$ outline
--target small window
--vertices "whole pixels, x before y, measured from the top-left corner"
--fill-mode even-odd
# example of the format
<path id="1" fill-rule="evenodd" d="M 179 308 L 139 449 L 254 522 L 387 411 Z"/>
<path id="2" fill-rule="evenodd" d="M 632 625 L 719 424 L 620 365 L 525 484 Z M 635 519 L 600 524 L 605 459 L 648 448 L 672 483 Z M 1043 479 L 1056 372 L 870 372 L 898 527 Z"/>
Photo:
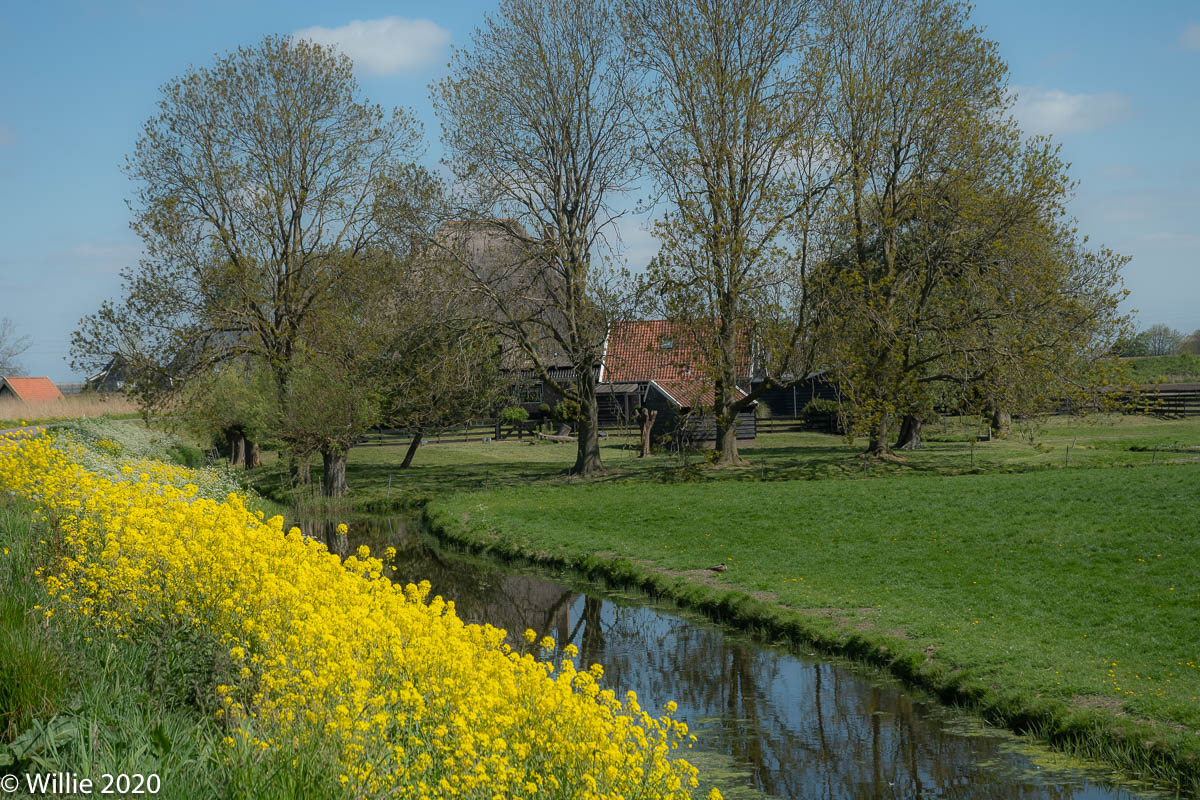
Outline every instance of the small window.
<path id="1" fill-rule="evenodd" d="M 663 338 L 660 342 L 660 348 L 663 350 L 672 350 L 674 347 L 674 343 L 673 338 Z"/>

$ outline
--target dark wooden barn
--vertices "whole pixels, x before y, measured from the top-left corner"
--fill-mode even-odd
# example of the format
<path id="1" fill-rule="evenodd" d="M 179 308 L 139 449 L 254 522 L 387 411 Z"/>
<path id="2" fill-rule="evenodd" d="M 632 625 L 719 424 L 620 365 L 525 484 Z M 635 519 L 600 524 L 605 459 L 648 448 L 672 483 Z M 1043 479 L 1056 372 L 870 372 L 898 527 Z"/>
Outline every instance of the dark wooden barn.
<path id="1" fill-rule="evenodd" d="M 839 398 L 837 387 L 828 379 L 828 374 L 822 371 L 811 374 L 802 381 L 786 388 L 772 387 L 759 396 L 759 402 L 768 408 L 772 417 L 798 419 L 811 400 L 826 400 L 837 402 Z M 755 381 L 752 388 L 757 389 L 762 385 Z"/>
<path id="2" fill-rule="evenodd" d="M 712 402 L 702 381 L 666 380 L 662 381 L 650 380 L 647 386 L 643 402 L 646 408 L 658 412 L 651 433 L 652 441 L 666 443 L 673 448 L 684 447 L 705 449 L 715 447 L 717 434 L 716 418 L 710 409 Z M 752 406 L 737 416 L 737 438 L 739 446 L 753 446 L 756 438 L 757 422 Z"/>

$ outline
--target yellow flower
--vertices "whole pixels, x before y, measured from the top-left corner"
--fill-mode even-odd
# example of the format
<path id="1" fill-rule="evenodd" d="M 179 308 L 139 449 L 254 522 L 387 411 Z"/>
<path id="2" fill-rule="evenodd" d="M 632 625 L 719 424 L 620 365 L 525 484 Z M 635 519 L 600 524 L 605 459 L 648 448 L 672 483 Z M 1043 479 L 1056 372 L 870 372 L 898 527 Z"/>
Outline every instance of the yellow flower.
<path id="1" fill-rule="evenodd" d="M 430 583 L 398 585 L 383 575 L 383 563 L 363 547 L 347 566 L 317 541 L 304 539 L 295 528 L 284 537 L 282 517 L 263 520 L 239 494 L 217 494 L 218 483 L 202 471 L 146 462 L 127 462 L 112 476 L 89 472 L 45 435 L 21 440 L 0 440 L 0 491 L 13 492 L 38 505 L 46 518 L 59 520 L 63 557 L 39 577 L 54 600 L 46 615 L 61 607 L 127 636 L 144 623 L 165 621 L 206 632 L 225 647 L 240 667 L 214 691 L 228 746 L 261 752 L 319 742 L 335 754 L 339 779 L 357 796 L 506 798 L 532 795 L 685 800 L 697 782 L 696 768 L 668 753 L 690 738 L 685 725 L 672 718 L 673 706 L 657 720 L 644 713 L 631 692 L 623 702 L 599 683 L 604 670 L 597 665 L 581 673 L 570 660 L 578 650 L 569 644 L 561 667 L 512 651 L 501 628 L 464 624 L 448 601 L 430 595 Z M 548 635 L 539 644 L 548 651 L 556 645 Z M 526 642 L 537 642 L 537 632 L 526 630 Z"/>

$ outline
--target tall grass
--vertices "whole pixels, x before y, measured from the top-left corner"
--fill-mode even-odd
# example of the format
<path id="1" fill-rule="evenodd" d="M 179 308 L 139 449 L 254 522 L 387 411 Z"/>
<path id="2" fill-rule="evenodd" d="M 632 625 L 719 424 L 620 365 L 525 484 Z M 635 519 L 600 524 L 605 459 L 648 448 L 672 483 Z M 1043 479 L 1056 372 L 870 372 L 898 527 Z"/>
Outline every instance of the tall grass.
<path id="1" fill-rule="evenodd" d="M 22 423 L 40 423 L 50 421 L 120 415 L 131 415 L 140 412 L 134 399 L 122 394 L 89 392 L 76 395 L 69 395 L 57 400 L 32 402 L 28 403 L 12 399 L 0 400 L 0 427 L 12 427 Z"/>

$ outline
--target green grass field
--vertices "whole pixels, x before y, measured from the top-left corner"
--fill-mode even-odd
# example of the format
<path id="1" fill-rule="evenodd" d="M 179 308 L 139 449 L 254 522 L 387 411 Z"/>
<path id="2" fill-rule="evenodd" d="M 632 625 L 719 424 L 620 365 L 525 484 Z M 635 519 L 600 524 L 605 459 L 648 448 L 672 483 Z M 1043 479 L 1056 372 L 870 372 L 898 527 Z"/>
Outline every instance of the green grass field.
<path id="1" fill-rule="evenodd" d="M 599 552 L 627 558 L 660 573 L 681 574 L 814 615 L 814 624 L 895 635 L 931 648 L 931 653 L 993 685 L 1200 728 L 1200 654 L 1196 649 L 1200 604 L 1200 522 L 1194 514 L 1200 466 L 1159 466 L 1002 475 L 891 477 L 868 481 L 779 482 L 663 485 L 627 484 L 509 489 L 457 495 L 435 501 L 430 511 L 443 519 L 464 519 L 477 538 L 493 534 L 526 552 L 555 554 L 571 559 Z M 706 566 L 728 564 L 725 573 L 704 572 Z"/>
<path id="2" fill-rule="evenodd" d="M 638 458 L 634 437 L 609 437 L 601 449 L 607 472 L 598 482 L 757 481 L 870 478 L 897 475 L 949 475 L 1083 467 L 1136 464 L 1200 458 L 1200 420 L 1171 420 L 1115 415 L 1052 418 L 1031 426 L 1017 425 L 1008 439 L 971 443 L 965 440 L 984 429 L 977 423 L 958 420 L 927 426 L 925 448 L 902 454 L 903 462 L 879 462 L 861 458 L 864 441 L 848 442 L 841 436 L 816 433 L 775 433 L 759 435 L 756 447 L 742 449 L 746 467 L 719 470 L 703 469 L 704 455 L 695 453 L 684 460 L 673 454 L 657 454 L 648 459 Z M 431 444 L 420 448 L 410 469 L 398 470 L 408 441 L 399 439 L 392 445 L 354 448 L 350 454 L 347 474 L 352 496 L 335 504 L 335 512 L 380 511 L 454 492 L 548 483 L 553 485 L 571 483 L 565 474 L 575 457 L 574 445 L 508 440 L 504 441 Z M 288 502 L 284 470 L 272 461 L 251 479 L 253 486 L 277 501 Z"/>

